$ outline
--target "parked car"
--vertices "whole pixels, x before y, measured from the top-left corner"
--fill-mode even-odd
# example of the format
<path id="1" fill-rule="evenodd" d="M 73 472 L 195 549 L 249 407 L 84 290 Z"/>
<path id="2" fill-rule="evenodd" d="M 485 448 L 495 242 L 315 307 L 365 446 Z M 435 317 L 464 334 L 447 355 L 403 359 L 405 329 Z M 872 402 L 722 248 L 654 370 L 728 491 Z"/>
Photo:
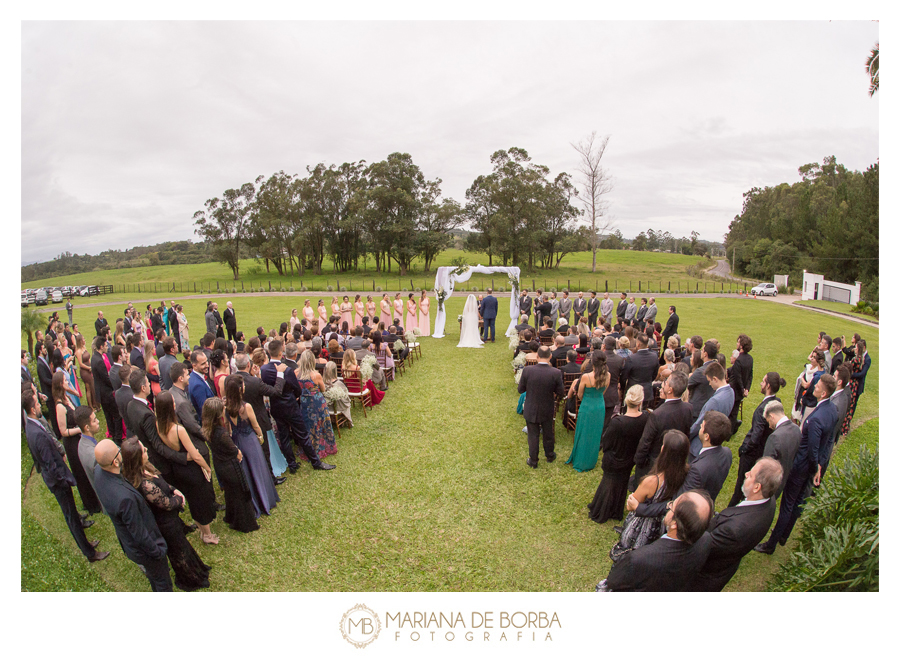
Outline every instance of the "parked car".
<path id="1" fill-rule="evenodd" d="M 777 286 L 773 283 L 762 283 L 752 288 L 750 292 L 754 295 L 764 296 L 765 295 L 777 296 Z"/>
<path id="2" fill-rule="evenodd" d="M 62 292 L 58 289 L 54 289 L 50 295 L 52 303 L 61 303 L 64 301 Z"/>
<path id="3" fill-rule="evenodd" d="M 29 301 L 27 293 L 23 292 L 21 294 L 21 306 L 24 307 L 28 307 L 29 305 Z"/>
<path id="4" fill-rule="evenodd" d="M 47 305 L 49 300 L 49 296 L 46 290 L 40 289 L 35 292 L 35 305 Z"/>

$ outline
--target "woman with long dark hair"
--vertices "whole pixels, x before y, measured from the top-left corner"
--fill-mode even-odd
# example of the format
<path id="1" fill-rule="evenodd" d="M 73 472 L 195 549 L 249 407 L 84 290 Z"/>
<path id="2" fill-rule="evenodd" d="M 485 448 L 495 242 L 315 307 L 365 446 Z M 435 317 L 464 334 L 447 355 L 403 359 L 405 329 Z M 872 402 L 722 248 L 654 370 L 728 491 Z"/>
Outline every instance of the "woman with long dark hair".
<path id="1" fill-rule="evenodd" d="M 684 433 L 678 430 L 668 430 L 664 436 L 661 450 L 651 471 L 639 484 L 633 496 L 635 503 L 650 502 L 656 503 L 673 499 L 684 482 L 690 467 L 687 461 L 690 453 L 690 441 Z M 631 510 L 625 520 L 620 538 L 610 551 L 610 557 L 615 563 L 627 552 L 656 540 L 661 536 L 661 523 L 664 515 L 657 517 L 638 517 Z"/>
<path id="2" fill-rule="evenodd" d="M 581 472 L 590 471 L 595 467 L 598 460 L 605 415 L 605 403 L 604 396 L 610 377 L 607 367 L 605 352 L 597 350 L 592 353 L 591 360 L 592 371 L 580 378 L 577 395 L 581 402 L 579 407 L 574 440 L 572 451 L 565 464 L 571 464 L 576 471 Z"/>
<path id="3" fill-rule="evenodd" d="M 180 589 L 188 591 L 209 587 L 209 575 L 211 568 L 202 561 L 186 537 L 187 527 L 178 514 L 184 509 L 184 495 L 165 481 L 148 458 L 147 450 L 135 437 L 124 440 L 121 447 L 122 466 L 120 475 L 141 493 L 149 506 L 167 546 L 167 556 L 175 574 L 174 584 Z"/>
<path id="4" fill-rule="evenodd" d="M 226 429 L 225 406 L 221 398 L 213 397 L 205 401 L 202 411 L 202 432 L 210 447 L 218 480 L 224 493 L 226 510 L 224 520 L 232 529 L 247 533 L 259 529 L 253 505 L 249 484 L 241 466 L 243 454 L 235 445 L 231 437 L 231 433 Z"/>
<path id="5" fill-rule="evenodd" d="M 244 382 L 239 374 L 227 376 L 224 381 L 226 417 L 230 425 L 233 443 L 242 453 L 241 467 L 249 484 L 253 503 L 257 517 L 261 514 L 269 514 L 280 500 L 274 484 L 269 467 L 262 449 L 264 443 L 263 434 L 251 405 L 245 404 L 243 400 Z"/>
<path id="6" fill-rule="evenodd" d="M 224 351 L 220 349 L 212 350 L 209 358 L 210 370 L 210 374 L 213 380 L 216 394 L 220 397 L 224 399 L 225 395 L 224 384 L 224 380 L 229 374 L 230 368 L 228 358 Z"/>
<path id="7" fill-rule="evenodd" d="M 52 377 L 51 392 L 53 400 L 53 410 L 51 414 L 52 425 L 63 444 L 70 469 L 75 478 L 78 491 L 81 498 L 83 508 L 90 514 L 98 513 L 102 509 L 98 498 L 89 480 L 81 463 L 78 453 L 78 445 L 81 438 L 81 430 L 75 421 L 75 406 L 68 397 L 65 387 L 66 376 L 64 370 L 57 370 Z"/>
<path id="8" fill-rule="evenodd" d="M 218 538 L 211 530 L 209 526 L 216 516 L 216 504 L 214 491 L 211 479 L 211 467 L 184 427 L 178 423 L 173 396 L 169 391 L 163 391 L 156 398 L 155 410 L 157 430 L 162 441 L 171 449 L 180 452 L 186 452 L 190 457 L 185 466 L 173 461 L 172 466 L 174 480 L 181 484 L 193 519 L 199 528 L 202 542 L 209 544 L 218 544 Z M 204 446 L 200 446 L 208 453 Z"/>

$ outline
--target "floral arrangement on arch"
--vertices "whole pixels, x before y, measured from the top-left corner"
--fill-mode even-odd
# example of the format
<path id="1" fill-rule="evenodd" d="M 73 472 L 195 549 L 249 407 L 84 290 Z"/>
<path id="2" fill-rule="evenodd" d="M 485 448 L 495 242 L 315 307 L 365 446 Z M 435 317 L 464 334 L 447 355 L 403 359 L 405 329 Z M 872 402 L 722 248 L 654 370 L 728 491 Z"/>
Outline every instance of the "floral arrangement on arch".
<path id="1" fill-rule="evenodd" d="M 470 266 L 466 264 L 462 264 L 450 271 L 450 275 L 451 277 L 455 276 L 458 277 L 467 272 L 470 268 Z"/>
<path id="2" fill-rule="evenodd" d="M 511 273 L 507 275 L 508 277 L 508 285 L 510 289 L 510 293 L 513 294 L 521 290 L 519 278 L 514 274 Z"/>
<path id="3" fill-rule="evenodd" d="M 448 296 L 448 294 L 442 285 L 441 287 L 435 290 L 436 298 L 437 298 L 439 311 L 443 311 L 444 302 Z"/>

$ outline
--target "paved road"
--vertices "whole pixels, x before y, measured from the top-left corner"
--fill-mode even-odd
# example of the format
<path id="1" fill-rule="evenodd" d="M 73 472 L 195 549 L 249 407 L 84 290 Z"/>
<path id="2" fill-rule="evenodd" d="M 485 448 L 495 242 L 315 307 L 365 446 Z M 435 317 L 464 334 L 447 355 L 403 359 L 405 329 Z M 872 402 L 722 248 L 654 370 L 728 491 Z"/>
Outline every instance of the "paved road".
<path id="1" fill-rule="evenodd" d="M 707 273 L 727 280 L 731 280 L 756 285 L 757 281 L 735 277 L 731 275 L 731 269 L 727 260 L 719 259 L 716 265 L 706 271 Z"/>

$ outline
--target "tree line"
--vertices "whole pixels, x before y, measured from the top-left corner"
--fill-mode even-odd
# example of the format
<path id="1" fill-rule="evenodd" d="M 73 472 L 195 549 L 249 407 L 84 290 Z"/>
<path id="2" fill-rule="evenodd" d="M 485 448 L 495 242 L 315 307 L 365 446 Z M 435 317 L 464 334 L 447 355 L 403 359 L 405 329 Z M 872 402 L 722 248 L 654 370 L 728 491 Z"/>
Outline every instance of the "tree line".
<path id="1" fill-rule="evenodd" d="M 829 155 L 822 162 L 805 164 L 798 169 L 802 181 L 763 188 L 755 187 L 744 194 L 742 211 L 730 224 L 726 239 L 726 256 L 733 261 L 737 272 L 762 280 L 771 280 L 775 274 L 789 274 L 789 280 L 799 285 L 804 269 L 823 275 L 828 279 L 844 283 L 863 282 L 867 299 L 876 300 L 878 296 L 879 252 L 879 164 L 875 163 L 862 172 L 848 170 Z"/>

